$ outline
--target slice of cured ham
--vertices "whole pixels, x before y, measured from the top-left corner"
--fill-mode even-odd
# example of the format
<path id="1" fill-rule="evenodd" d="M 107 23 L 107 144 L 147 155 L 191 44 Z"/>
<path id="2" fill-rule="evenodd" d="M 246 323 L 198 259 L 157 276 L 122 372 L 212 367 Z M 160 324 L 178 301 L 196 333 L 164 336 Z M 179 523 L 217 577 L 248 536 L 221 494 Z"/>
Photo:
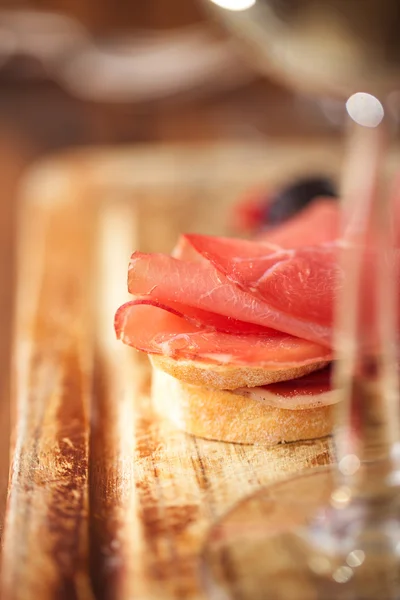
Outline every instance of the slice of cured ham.
<path id="1" fill-rule="evenodd" d="M 162 304 L 173 302 L 226 316 L 236 320 L 263 326 L 330 347 L 331 324 L 322 318 L 332 304 L 332 298 L 328 304 L 329 292 L 326 288 L 328 281 L 321 282 L 313 277 L 313 266 L 309 263 L 302 264 L 304 282 L 293 266 L 295 282 L 290 281 L 286 287 L 284 280 L 275 297 L 272 288 L 273 303 L 263 298 L 259 292 L 232 281 L 210 263 L 200 263 L 184 261 L 162 254 L 151 254 L 135 253 L 131 260 L 128 277 L 128 289 L 132 295 L 149 295 L 152 299 Z M 189 240 L 195 237 L 202 242 L 217 244 L 216 260 L 221 262 L 219 238 L 209 238 L 205 236 L 188 236 Z M 315 301 L 315 315 L 308 312 L 308 304 L 314 302 L 309 296 L 316 293 L 326 304 L 326 307 Z M 294 305 L 295 299 L 301 299 L 305 309 L 303 314 Z M 273 259 L 278 266 L 281 261 L 279 256 Z M 251 242 L 240 242 L 240 244 L 251 244 Z M 293 294 L 288 299 L 287 294 Z"/>
<path id="2" fill-rule="evenodd" d="M 307 247 L 296 249 L 279 249 L 271 250 L 269 244 L 240 240 L 237 245 L 233 239 L 198 235 L 186 235 L 187 240 L 197 252 L 209 260 L 216 269 L 243 290 L 249 291 L 266 304 L 288 315 L 304 319 L 313 324 L 329 328 L 332 323 L 333 300 L 338 281 L 340 281 L 337 258 L 337 247 L 333 245 L 324 245 L 316 247 Z"/>
<path id="3" fill-rule="evenodd" d="M 134 300 L 123 305 L 116 314 L 115 327 L 118 338 L 137 349 L 150 354 L 163 354 L 177 359 L 181 358 L 234 365 L 263 366 L 273 369 L 282 369 L 331 360 L 330 350 L 321 346 L 277 331 L 265 329 L 256 333 L 240 333 L 240 325 L 235 325 L 236 333 L 228 333 L 217 330 L 222 320 L 216 314 L 214 324 L 212 315 L 208 316 L 208 326 L 196 324 L 197 314 L 180 314 L 177 305 L 163 305 L 147 297 Z M 248 325 L 243 324 L 244 331 Z"/>
<path id="4" fill-rule="evenodd" d="M 172 314 L 185 319 L 190 323 L 196 326 L 204 328 L 206 330 L 214 330 L 223 333 L 246 335 L 253 335 L 266 336 L 275 335 L 276 331 L 267 328 L 260 325 L 237 320 L 226 316 L 171 301 L 166 304 L 161 304 L 149 295 L 135 297 L 132 301 L 127 303 L 125 306 L 135 306 L 144 305 L 153 306 L 167 311 Z M 115 319 L 118 321 L 118 311 Z"/>
<path id="5" fill-rule="evenodd" d="M 338 218 L 337 209 L 329 202 L 314 205 L 290 222 L 272 232 L 267 241 L 250 241 L 191 234 L 181 237 L 172 255 L 136 253 L 132 256 L 128 276 L 128 289 L 135 299 L 119 309 L 116 318 L 116 330 L 121 339 L 137 348 L 150 353 L 164 353 L 173 356 L 220 362 L 232 360 L 234 364 L 244 364 L 249 361 L 257 364 L 288 363 L 305 360 L 327 360 L 331 343 L 333 302 L 340 276 L 337 264 L 337 246 L 332 243 L 311 247 L 305 245 L 305 239 L 313 241 L 312 230 L 320 225 L 320 239 L 334 239 Z M 297 248 L 287 248 L 276 245 L 273 241 L 285 246 L 290 238 Z M 307 222 L 307 236 L 304 229 Z"/>
<path id="6" fill-rule="evenodd" d="M 296 248 L 304 246 L 312 246 L 334 241 L 339 237 L 340 229 L 340 210 L 338 201 L 324 198 L 313 201 L 310 205 L 306 207 L 286 222 L 278 227 L 270 229 L 262 233 L 257 236 L 257 241 L 266 242 L 280 246 L 282 248 Z"/>
<path id="7" fill-rule="evenodd" d="M 273 407 L 293 410 L 311 408 L 336 404 L 339 400 L 339 393 L 331 388 L 331 370 L 329 367 L 321 370 L 315 371 L 300 378 L 259 387 L 249 388 L 241 388 L 233 391 L 233 393 L 247 396 Z"/>

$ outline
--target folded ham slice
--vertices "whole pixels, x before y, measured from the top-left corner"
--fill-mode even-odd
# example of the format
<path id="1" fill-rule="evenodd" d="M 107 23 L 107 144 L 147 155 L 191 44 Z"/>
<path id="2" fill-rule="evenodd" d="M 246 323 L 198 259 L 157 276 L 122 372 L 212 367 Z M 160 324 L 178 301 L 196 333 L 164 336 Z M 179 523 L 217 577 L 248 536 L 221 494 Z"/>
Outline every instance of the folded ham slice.
<path id="1" fill-rule="evenodd" d="M 171 357 L 213 362 L 218 364 L 255 365 L 271 368 L 325 362 L 331 359 L 332 314 L 334 299 L 341 277 L 337 259 L 338 247 L 334 241 L 338 228 L 338 210 L 330 203 L 323 202 L 311 207 L 300 216 L 273 231 L 260 242 L 193 234 L 182 236 L 172 255 L 135 253 L 131 257 L 128 276 L 128 288 L 134 299 L 118 310 L 115 320 L 115 327 L 118 337 L 131 346 L 150 354 L 163 354 Z M 306 243 L 317 240 L 322 243 L 310 247 Z"/>
<path id="2" fill-rule="evenodd" d="M 147 297 L 141 297 L 125 304 L 118 310 L 115 319 L 115 328 L 118 336 L 123 342 L 149 354 L 162 354 L 173 358 L 212 362 L 219 364 L 258 366 L 275 369 L 283 369 L 331 360 L 330 350 L 320 345 L 273 330 L 263 328 L 249 329 L 247 324 L 233 323 L 230 334 L 220 330 L 229 328 L 218 315 L 207 314 L 208 324 L 203 325 L 197 320 L 205 315 L 196 311 L 180 313 L 177 305 L 161 304 Z"/>
<path id="3" fill-rule="evenodd" d="M 265 283 L 262 289 L 265 296 L 265 300 L 258 289 L 251 287 L 247 289 L 242 281 L 238 284 L 219 271 L 210 261 L 199 263 L 180 260 L 167 255 L 135 253 L 132 257 L 128 275 L 128 291 L 136 296 L 149 295 L 153 300 L 163 303 L 177 302 L 183 305 L 219 314 L 234 319 L 263 326 L 330 347 L 331 335 L 331 325 L 327 316 L 332 305 L 332 297 L 329 303 L 329 293 L 326 289 L 327 282 L 318 280 L 312 275 L 314 267 L 311 253 L 309 259 L 300 262 L 302 273 L 295 272 L 299 265 L 297 261 L 292 265 L 293 281 L 287 281 L 290 274 L 290 261 L 286 266 L 281 282 L 275 279 Z M 267 253 L 259 260 L 269 260 L 269 264 L 278 266 L 282 261 L 281 253 L 274 250 L 269 252 L 275 256 L 270 258 Z M 222 255 L 215 254 L 215 261 L 222 265 L 227 250 L 218 248 Z M 304 312 L 294 305 L 298 299 L 304 307 Z M 219 243 L 219 238 L 210 238 L 210 244 Z M 207 242 L 207 236 L 197 236 L 203 241 Z M 318 295 L 315 299 L 309 296 L 314 294 Z M 246 265 L 251 273 L 251 264 Z M 330 280 L 332 275 L 328 269 Z M 268 290 L 270 299 L 266 294 Z"/>
<path id="4" fill-rule="evenodd" d="M 314 326 L 325 328 L 325 336 L 331 327 L 333 319 L 333 299 L 340 278 L 337 258 L 338 250 L 336 245 L 331 244 L 293 249 L 273 248 L 270 244 L 201 235 L 186 235 L 187 242 L 230 281 L 256 297 L 272 310 L 278 310 L 289 317 L 308 321 L 312 336 Z M 308 333 L 293 330 L 290 323 L 287 330 L 284 324 L 278 324 L 281 330 L 306 337 Z M 320 339 L 322 343 L 329 340 Z"/>
<path id="5" fill-rule="evenodd" d="M 261 233 L 257 237 L 257 241 L 262 241 L 274 244 L 284 248 L 296 248 L 306 246 L 317 245 L 331 241 L 335 241 L 340 236 L 340 212 L 339 203 L 335 200 L 327 198 L 321 198 L 315 200 L 297 214 L 281 225 L 267 230 Z"/>

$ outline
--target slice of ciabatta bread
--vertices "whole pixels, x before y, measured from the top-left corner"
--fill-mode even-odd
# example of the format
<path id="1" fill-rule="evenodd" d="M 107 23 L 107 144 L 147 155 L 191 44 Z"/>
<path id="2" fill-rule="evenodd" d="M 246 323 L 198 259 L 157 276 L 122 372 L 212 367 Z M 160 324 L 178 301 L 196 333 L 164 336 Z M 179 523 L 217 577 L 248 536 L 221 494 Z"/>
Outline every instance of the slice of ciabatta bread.
<path id="1" fill-rule="evenodd" d="M 302 366 L 288 365 L 284 368 L 270 369 L 260 366 L 240 366 L 229 364 L 217 364 L 191 360 L 174 359 L 167 355 L 148 355 L 153 367 L 161 370 L 186 383 L 199 386 L 203 386 L 225 390 L 231 390 L 246 387 L 256 387 L 298 378 L 325 367 L 330 363 L 325 361 L 311 362 Z"/>
<path id="2" fill-rule="evenodd" d="M 173 369 L 169 363 L 155 360 L 153 356 L 152 398 L 154 406 L 160 415 L 172 421 L 177 428 L 196 436 L 214 440 L 247 444 L 259 444 L 272 445 L 280 443 L 312 439 L 326 436 L 331 432 L 333 423 L 333 406 L 329 405 L 295 410 L 278 408 L 270 405 L 262 400 L 236 392 L 187 383 L 160 369 L 156 365 L 169 366 L 169 372 Z M 199 375 L 197 381 L 203 382 L 203 375 Z M 210 378 L 213 379 L 210 368 Z"/>

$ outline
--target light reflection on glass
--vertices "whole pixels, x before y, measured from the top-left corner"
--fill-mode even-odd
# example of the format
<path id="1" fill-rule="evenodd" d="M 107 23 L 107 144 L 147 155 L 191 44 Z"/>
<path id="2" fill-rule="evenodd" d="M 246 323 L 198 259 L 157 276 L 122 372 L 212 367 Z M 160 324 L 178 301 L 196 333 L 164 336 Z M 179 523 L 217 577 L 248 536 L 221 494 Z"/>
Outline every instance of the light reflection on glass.
<path id="1" fill-rule="evenodd" d="M 360 549 L 356 549 L 348 554 L 346 561 L 348 566 L 355 568 L 356 567 L 361 566 L 365 559 L 365 553 L 364 551 Z"/>
<path id="2" fill-rule="evenodd" d="M 361 466 L 360 460 L 357 455 L 353 454 L 348 454 L 341 459 L 338 466 L 342 474 L 346 476 L 350 476 L 355 474 Z"/>
<path id="3" fill-rule="evenodd" d="M 333 579 L 338 583 L 345 583 L 349 581 L 353 575 L 353 570 L 348 566 L 340 566 L 339 568 L 335 570 L 332 576 Z"/>
<path id="4" fill-rule="evenodd" d="M 346 487 L 345 485 L 334 490 L 331 495 L 331 505 L 335 508 L 339 509 L 347 505 L 351 498 L 351 492 L 350 488 Z"/>
<path id="5" fill-rule="evenodd" d="M 215 4 L 219 6 L 228 10 L 235 11 L 241 11 L 246 10 L 250 8 L 256 4 L 256 0 L 210 0 Z"/>
<path id="6" fill-rule="evenodd" d="M 373 95 L 361 92 L 358 92 L 349 97 L 346 103 L 346 108 L 349 115 L 356 123 L 364 127 L 375 128 L 382 122 L 384 115 L 384 110 L 380 101 Z"/>

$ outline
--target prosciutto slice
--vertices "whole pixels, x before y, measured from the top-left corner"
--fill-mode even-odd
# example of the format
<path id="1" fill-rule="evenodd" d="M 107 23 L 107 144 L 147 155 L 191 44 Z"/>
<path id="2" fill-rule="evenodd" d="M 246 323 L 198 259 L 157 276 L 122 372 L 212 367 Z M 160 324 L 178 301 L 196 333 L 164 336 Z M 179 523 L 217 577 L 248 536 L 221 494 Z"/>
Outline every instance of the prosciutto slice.
<path id="1" fill-rule="evenodd" d="M 135 253 L 131 259 L 128 276 L 128 288 L 130 293 L 136 296 L 149 295 L 153 300 L 164 303 L 176 302 L 186 306 L 211 312 L 238 320 L 266 327 L 323 345 L 330 347 L 331 325 L 323 322 L 317 310 L 317 319 L 307 312 L 291 314 L 293 300 L 282 298 L 283 309 L 279 305 L 279 301 L 275 300 L 273 304 L 266 301 L 258 291 L 250 288 L 246 290 L 244 285 L 239 285 L 214 267 L 209 261 L 200 263 L 185 261 L 166 255 Z M 297 274 L 300 290 L 294 286 L 289 290 L 283 285 L 277 292 L 282 295 L 295 292 L 300 298 L 306 289 L 306 298 L 314 292 L 311 285 L 305 286 Z M 219 243 L 219 239 L 206 236 L 186 236 L 191 240 L 196 237 L 212 244 Z M 316 281 L 317 287 L 315 291 L 321 295 L 322 290 L 317 289 L 321 282 Z M 311 265 L 305 264 L 302 269 L 312 269 Z M 276 264 L 280 262 L 280 255 L 274 259 Z M 252 242 L 240 242 L 245 245 Z M 222 262 L 216 253 L 216 258 Z"/>
<path id="2" fill-rule="evenodd" d="M 271 369 L 282 369 L 300 366 L 331 359 L 330 350 L 317 344 L 288 335 L 281 332 L 262 328 L 252 331 L 246 323 L 240 324 L 236 323 L 229 334 L 219 330 L 223 322 L 222 328 L 228 328 L 219 315 L 207 314 L 208 325 L 200 324 L 199 318 L 204 319 L 204 313 L 185 310 L 180 314 L 178 304 L 161 304 L 149 297 L 141 297 L 125 304 L 118 310 L 115 319 L 116 336 L 125 343 L 149 354 L 162 354 L 178 359 L 202 360 L 219 364 L 264 366 Z"/>
<path id="3" fill-rule="evenodd" d="M 331 369 L 328 367 L 324 369 L 315 371 L 298 379 L 286 381 L 264 386 L 251 388 L 241 388 L 232 392 L 240 395 L 244 395 L 276 408 L 293 410 L 311 408 L 336 404 L 339 400 L 339 393 L 331 388 Z"/>
<path id="4" fill-rule="evenodd" d="M 307 321 L 311 328 L 316 325 L 325 328 L 325 334 L 331 326 L 333 318 L 333 301 L 340 278 L 337 257 L 337 247 L 331 244 L 293 249 L 271 249 L 269 244 L 242 240 L 237 243 L 234 239 L 197 235 L 186 235 L 187 241 L 197 252 L 210 261 L 212 265 L 230 281 L 242 289 L 250 292 L 272 309 L 278 310 L 282 313 Z"/>
<path id="5" fill-rule="evenodd" d="M 116 315 L 115 326 L 118 337 L 128 344 L 147 353 L 167 354 L 173 357 L 243 365 L 265 365 L 271 368 L 330 360 L 334 299 L 341 277 L 337 259 L 338 247 L 334 241 L 337 235 L 339 214 L 336 204 L 322 201 L 311 206 L 286 224 L 272 231 L 261 240 L 253 241 L 193 234 L 181 236 L 172 255 L 133 253 L 128 274 L 128 288 L 134 299 L 120 308 Z M 315 241 L 324 242 L 313 246 L 306 245 Z"/>
<path id="6" fill-rule="evenodd" d="M 267 328 L 260 325 L 249 323 L 207 311 L 199 309 L 175 302 L 168 302 L 168 304 L 161 304 L 149 295 L 135 297 L 132 301 L 127 303 L 125 306 L 133 306 L 144 305 L 153 306 L 167 311 L 170 313 L 183 318 L 189 323 L 207 330 L 214 330 L 223 333 L 229 333 L 235 335 L 255 335 L 264 336 L 275 335 L 276 331 Z M 119 312 L 117 312 L 117 321 Z"/>
<path id="7" fill-rule="evenodd" d="M 296 215 L 278 227 L 266 231 L 258 235 L 257 241 L 266 242 L 280 246 L 282 248 L 297 248 L 305 246 L 312 246 L 334 241 L 339 237 L 340 229 L 340 210 L 338 202 L 335 200 L 322 198 L 314 201 Z"/>

